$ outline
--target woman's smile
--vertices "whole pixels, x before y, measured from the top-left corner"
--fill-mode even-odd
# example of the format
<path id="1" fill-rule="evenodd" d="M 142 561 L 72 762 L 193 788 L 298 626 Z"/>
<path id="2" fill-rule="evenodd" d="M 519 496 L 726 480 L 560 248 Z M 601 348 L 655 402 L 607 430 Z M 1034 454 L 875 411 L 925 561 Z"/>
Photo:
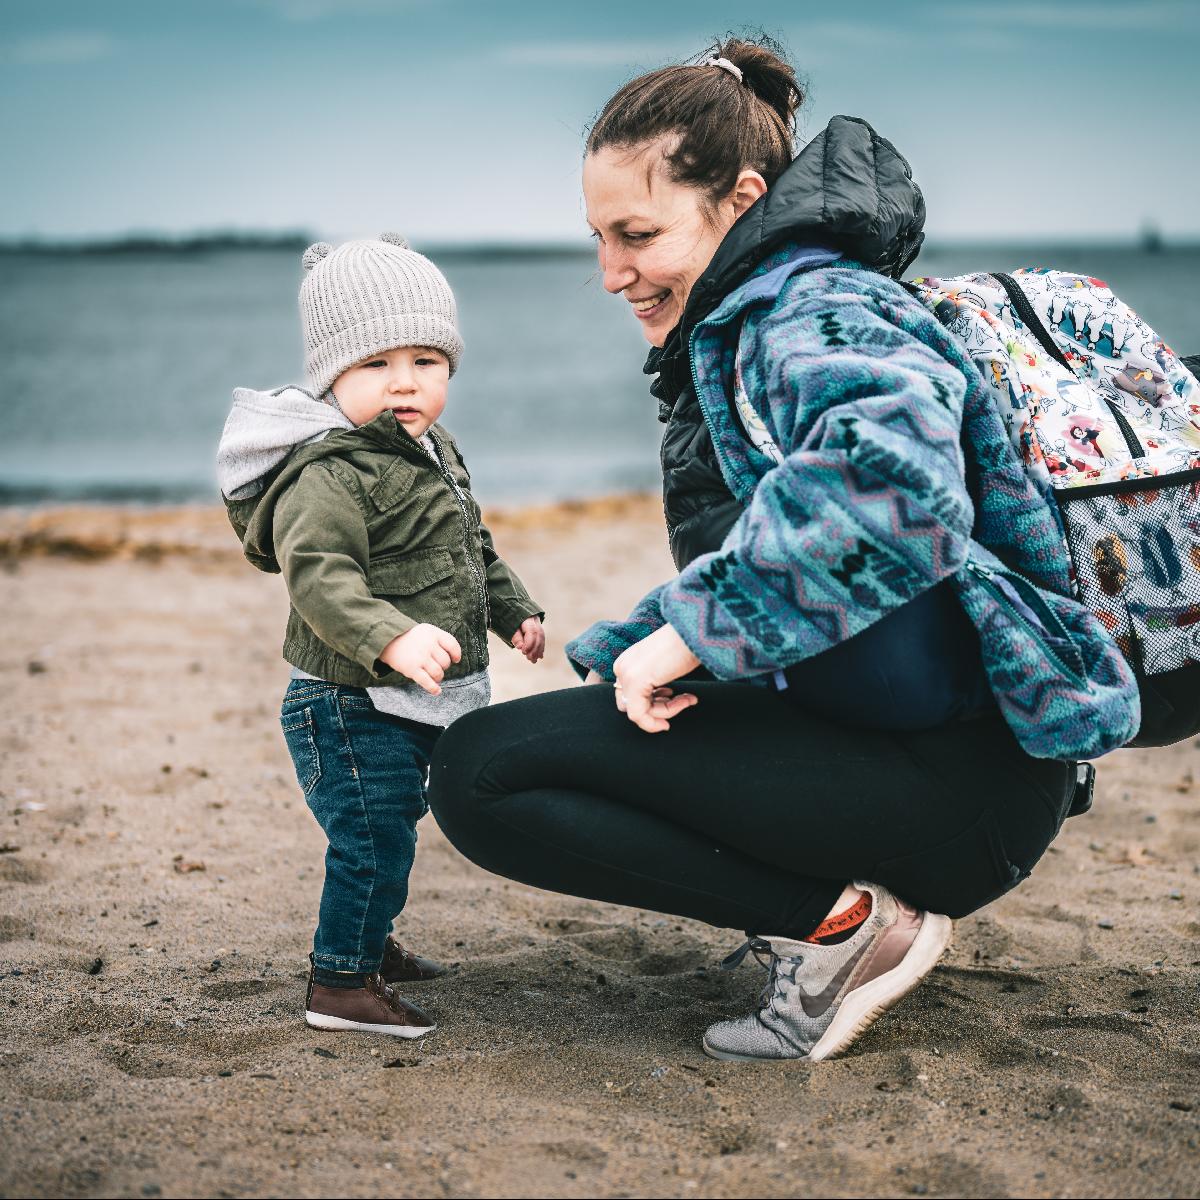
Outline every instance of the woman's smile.
<path id="1" fill-rule="evenodd" d="M 629 301 L 639 319 L 648 320 L 660 314 L 666 301 L 671 297 L 669 289 L 648 297 L 637 299 L 631 297 Z"/>

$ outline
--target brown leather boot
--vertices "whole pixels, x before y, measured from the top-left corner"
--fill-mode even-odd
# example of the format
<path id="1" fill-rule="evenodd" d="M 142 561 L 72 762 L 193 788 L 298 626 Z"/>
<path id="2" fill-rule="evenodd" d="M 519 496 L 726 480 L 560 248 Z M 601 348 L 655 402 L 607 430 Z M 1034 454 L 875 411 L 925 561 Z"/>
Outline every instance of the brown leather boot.
<path id="1" fill-rule="evenodd" d="M 448 968 L 434 961 L 417 955 L 408 950 L 390 935 L 386 939 L 380 973 L 387 983 L 402 983 L 421 982 L 442 976 L 448 972 Z"/>
<path id="2" fill-rule="evenodd" d="M 418 1007 L 402 999 L 378 973 L 364 976 L 364 986 L 360 988 L 333 988 L 316 983 L 310 969 L 305 1016 L 308 1025 L 318 1029 L 345 1031 L 361 1031 L 410 1038 L 420 1037 L 436 1028 L 435 1022 Z"/>

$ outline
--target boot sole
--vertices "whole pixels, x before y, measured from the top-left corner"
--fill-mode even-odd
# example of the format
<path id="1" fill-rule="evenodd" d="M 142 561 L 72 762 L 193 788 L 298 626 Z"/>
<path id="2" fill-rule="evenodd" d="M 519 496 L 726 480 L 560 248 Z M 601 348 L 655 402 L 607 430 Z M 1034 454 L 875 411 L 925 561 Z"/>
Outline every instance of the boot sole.
<path id="1" fill-rule="evenodd" d="M 306 1023 L 313 1028 L 332 1031 L 354 1031 L 381 1034 L 409 1039 L 423 1036 L 436 1029 L 436 1024 L 423 1027 L 358 1022 L 306 1010 L 305 1017 Z"/>
<path id="2" fill-rule="evenodd" d="M 838 1056 L 857 1040 L 881 1015 L 915 989 L 932 970 L 950 943 L 953 925 L 949 917 L 930 913 L 925 916 L 920 930 L 904 959 L 891 970 L 850 993 L 843 1002 L 826 1032 L 800 1061 L 817 1062 Z M 711 1047 L 705 1036 L 701 1048 L 711 1057 L 725 1061 L 778 1062 L 790 1060 L 738 1054 Z"/>

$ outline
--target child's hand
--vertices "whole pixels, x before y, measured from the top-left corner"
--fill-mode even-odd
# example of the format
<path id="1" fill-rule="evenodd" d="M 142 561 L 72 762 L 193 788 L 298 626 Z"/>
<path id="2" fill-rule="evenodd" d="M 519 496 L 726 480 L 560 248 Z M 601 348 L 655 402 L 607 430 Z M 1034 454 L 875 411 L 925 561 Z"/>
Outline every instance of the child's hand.
<path id="1" fill-rule="evenodd" d="M 394 670 L 406 676 L 432 695 L 439 695 L 441 691 L 440 683 L 451 662 L 459 662 L 463 654 L 457 640 L 448 632 L 432 624 L 418 624 L 406 633 L 392 640 L 379 655 L 380 659 Z"/>
<path id="2" fill-rule="evenodd" d="M 536 663 L 544 656 L 545 642 L 545 636 L 540 617 L 532 616 L 523 621 L 517 632 L 512 636 L 512 645 L 522 653 L 530 663 Z"/>

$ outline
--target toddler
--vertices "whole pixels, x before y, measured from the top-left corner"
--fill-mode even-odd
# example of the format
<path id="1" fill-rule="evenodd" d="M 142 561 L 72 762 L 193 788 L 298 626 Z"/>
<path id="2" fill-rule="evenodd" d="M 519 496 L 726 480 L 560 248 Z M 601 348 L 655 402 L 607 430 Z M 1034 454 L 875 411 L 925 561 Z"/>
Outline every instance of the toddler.
<path id="1" fill-rule="evenodd" d="M 433 1021 L 391 987 L 440 975 L 445 969 L 404 949 L 390 934 L 393 918 L 404 908 L 431 752 L 442 729 L 456 717 L 490 702 L 487 631 L 491 629 L 536 663 L 543 655 L 542 611 L 498 554 L 469 489 L 469 477 L 454 439 L 438 423 L 462 349 L 453 293 L 437 267 L 393 234 L 305 251 L 300 304 L 311 393 L 292 387 L 268 393 L 237 389 L 218 453 L 218 477 L 230 517 L 248 559 L 262 570 L 283 572 L 291 603 L 282 654 L 294 669 L 281 711 L 282 728 L 306 801 L 329 839 L 306 1003 L 305 1020 L 314 1027 L 417 1037 L 434 1029 Z"/>

